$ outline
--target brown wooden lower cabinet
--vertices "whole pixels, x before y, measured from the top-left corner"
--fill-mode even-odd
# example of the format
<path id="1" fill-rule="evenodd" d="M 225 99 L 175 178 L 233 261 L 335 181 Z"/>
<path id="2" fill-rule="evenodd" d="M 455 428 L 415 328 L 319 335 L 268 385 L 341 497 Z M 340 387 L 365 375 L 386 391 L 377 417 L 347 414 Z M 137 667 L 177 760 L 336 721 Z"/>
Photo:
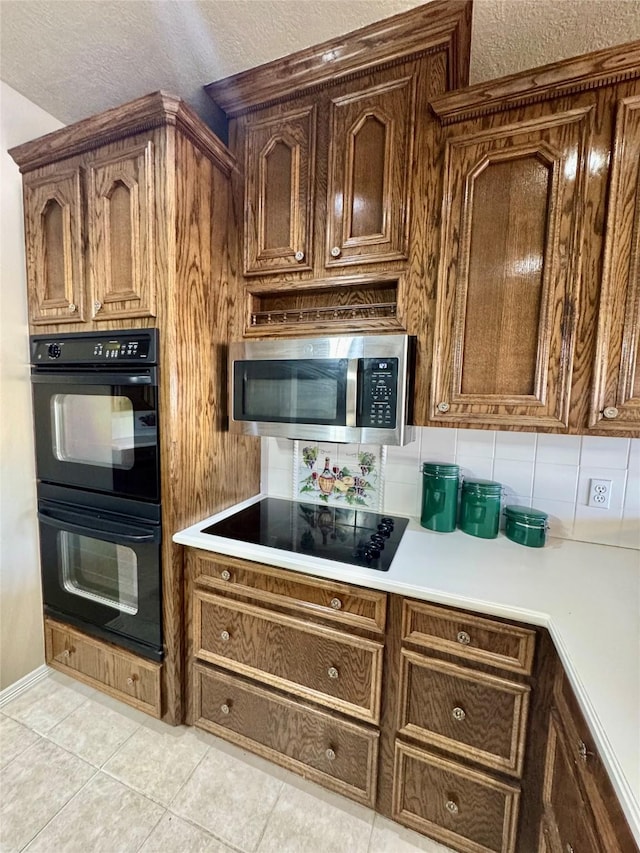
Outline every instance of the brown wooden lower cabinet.
<path id="1" fill-rule="evenodd" d="M 392 818 L 412 828 L 466 853 L 513 853 L 516 849 L 516 834 L 520 791 L 518 785 L 505 783 L 491 776 L 397 741 L 395 757 Z"/>
<path id="2" fill-rule="evenodd" d="M 325 711 L 305 705 L 250 682 L 201 664 L 194 664 L 194 692 L 195 724 L 251 750 L 327 787 L 371 807 L 375 804 L 378 745 L 379 734 L 376 729 L 341 719 Z"/>
<path id="3" fill-rule="evenodd" d="M 189 722 L 363 804 L 461 853 L 639 853 L 548 635 L 544 630 L 385 593 L 381 593 L 187 548 L 186 568 L 190 607 L 188 689 Z"/>
<path id="4" fill-rule="evenodd" d="M 161 717 L 160 679 L 161 664 L 140 658 L 124 650 L 81 633 L 67 625 L 45 618 L 45 657 L 48 665 L 62 672 L 72 671 L 74 677 L 130 705 L 155 717 Z"/>

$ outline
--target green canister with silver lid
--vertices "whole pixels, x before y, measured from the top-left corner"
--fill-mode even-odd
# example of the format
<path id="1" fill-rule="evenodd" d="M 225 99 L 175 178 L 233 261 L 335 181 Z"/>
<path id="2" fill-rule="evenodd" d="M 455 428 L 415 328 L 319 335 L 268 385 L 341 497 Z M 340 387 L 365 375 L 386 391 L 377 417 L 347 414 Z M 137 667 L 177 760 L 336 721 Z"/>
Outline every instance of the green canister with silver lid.
<path id="1" fill-rule="evenodd" d="M 464 480 L 462 487 L 459 523 L 459 528 L 466 533 L 480 538 L 495 539 L 498 535 L 502 489 L 501 482 L 480 479 Z"/>
<path id="2" fill-rule="evenodd" d="M 458 504 L 459 474 L 459 466 L 454 464 L 424 462 L 422 468 L 423 478 L 422 493 L 421 526 L 439 532 L 451 532 L 455 529 Z"/>
<path id="3" fill-rule="evenodd" d="M 546 532 L 548 528 L 548 513 L 534 508 L 514 505 L 505 506 L 506 525 L 505 530 L 506 537 L 513 541 L 529 547 L 544 547 L 546 539 Z"/>

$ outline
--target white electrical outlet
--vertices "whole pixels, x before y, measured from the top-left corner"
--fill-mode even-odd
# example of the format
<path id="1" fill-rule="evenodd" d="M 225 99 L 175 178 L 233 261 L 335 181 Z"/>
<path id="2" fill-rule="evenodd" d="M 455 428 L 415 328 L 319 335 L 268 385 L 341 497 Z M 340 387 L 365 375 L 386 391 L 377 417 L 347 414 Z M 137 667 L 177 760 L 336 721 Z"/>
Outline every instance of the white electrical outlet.
<path id="1" fill-rule="evenodd" d="M 588 505 L 599 508 L 608 509 L 610 505 L 612 482 L 611 480 L 591 479 L 590 483 Z"/>

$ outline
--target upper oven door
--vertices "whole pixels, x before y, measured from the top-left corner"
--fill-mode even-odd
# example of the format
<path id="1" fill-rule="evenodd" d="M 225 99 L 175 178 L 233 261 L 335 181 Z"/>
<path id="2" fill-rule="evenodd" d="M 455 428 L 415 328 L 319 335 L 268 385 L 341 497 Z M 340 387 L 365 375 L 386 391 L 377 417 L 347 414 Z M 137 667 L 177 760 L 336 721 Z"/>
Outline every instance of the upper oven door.
<path id="1" fill-rule="evenodd" d="M 36 370 L 32 373 L 37 475 L 41 481 L 83 488 L 115 495 L 150 501 L 159 501 L 159 459 L 156 367 L 123 371 L 99 372 L 93 370 L 57 371 Z"/>

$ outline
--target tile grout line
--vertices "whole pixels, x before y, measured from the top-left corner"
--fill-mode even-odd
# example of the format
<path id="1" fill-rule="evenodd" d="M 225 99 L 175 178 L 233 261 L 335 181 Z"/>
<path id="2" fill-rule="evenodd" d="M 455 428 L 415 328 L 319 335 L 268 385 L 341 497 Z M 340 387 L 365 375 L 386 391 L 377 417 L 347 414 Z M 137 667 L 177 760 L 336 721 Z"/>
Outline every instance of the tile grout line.
<path id="1" fill-rule="evenodd" d="M 247 851 L 247 853 L 258 853 L 261 844 L 264 838 L 269 823 L 284 791 L 285 784 L 289 784 L 281 780 L 277 780 L 280 782 L 280 789 L 272 807 L 265 821 L 261 832 L 253 851 Z"/>

